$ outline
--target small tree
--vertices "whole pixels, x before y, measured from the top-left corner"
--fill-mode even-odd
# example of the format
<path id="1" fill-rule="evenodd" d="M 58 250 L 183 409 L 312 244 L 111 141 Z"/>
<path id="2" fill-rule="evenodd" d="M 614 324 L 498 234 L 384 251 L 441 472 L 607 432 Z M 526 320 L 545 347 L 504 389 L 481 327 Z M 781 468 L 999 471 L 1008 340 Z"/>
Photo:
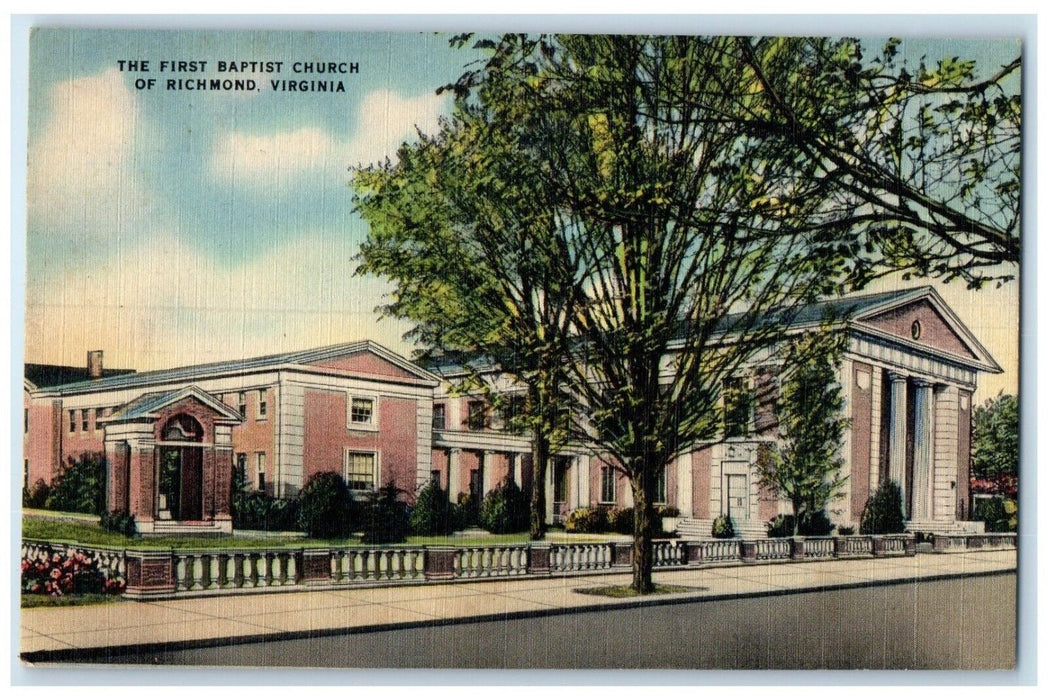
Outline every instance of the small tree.
<path id="1" fill-rule="evenodd" d="M 323 538 L 348 536 L 355 530 L 358 523 L 358 508 L 347 485 L 341 476 L 333 472 L 321 472 L 310 478 L 300 495 L 299 525 L 309 536 Z"/>
<path id="2" fill-rule="evenodd" d="M 865 505 L 860 524 L 860 534 L 885 534 L 900 533 L 905 530 L 905 526 L 902 508 L 902 496 L 900 488 L 895 482 L 888 482 L 881 485 L 869 499 Z"/>
<path id="3" fill-rule="evenodd" d="M 418 492 L 409 522 L 410 531 L 414 534 L 424 536 L 447 535 L 454 531 L 457 519 L 454 510 L 458 507 L 450 503 L 447 493 L 440 488 L 435 482 L 429 482 Z"/>
<path id="4" fill-rule="evenodd" d="M 787 355 L 786 373 L 778 408 L 782 444 L 781 451 L 770 449 L 763 452 L 758 462 L 760 483 L 777 495 L 790 500 L 793 512 L 793 534 L 797 535 L 801 523 L 811 518 L 841 493 L 846 478 L 840 474 L 844 463 L 839 453 L 847 423 L 843 415 L 844 402 L 837 374 L 844 341 L 842 335 L 823 332 L 806 336 L 793 343 Z"/>
<path id="5" fill-rule="evenodd" d="M 399 500 L 400 491 L 391 479 L 386 485 L 371 495 L 364 509 L 362 526 L 363 530 L 361 541 L 365 543 L 392 543 L 403 542 L 408 535 L 410 517 L 405 503 Z"/>
<path id="6" fill-rule="evenodd" d="M 1019 404 L 1017 396 L 1001 393 L 975 409 L 973 417 L 973 440 L 972 473 L 975 478 L 995 481 L 1012 477 L 1017 477 L 1019 461 Z"/>
<path id="7" fill-rule="evenodd" d="M 481 526 L 490 533 L 498 534 L 528 531 L 530 515 L 528 498 L 523 492 L 511 479 L 507 479 L 502 485 L 487 494 L 481 507 L 479 517 Z"/>

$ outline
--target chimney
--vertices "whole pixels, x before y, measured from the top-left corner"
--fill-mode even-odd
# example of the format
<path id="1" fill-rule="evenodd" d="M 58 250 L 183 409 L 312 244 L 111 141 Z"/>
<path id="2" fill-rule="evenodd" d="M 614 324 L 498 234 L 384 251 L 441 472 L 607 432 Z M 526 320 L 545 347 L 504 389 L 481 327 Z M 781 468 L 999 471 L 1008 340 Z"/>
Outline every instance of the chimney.
<path id="1" fill-rule="evenodd" d="M 87 352 L 87 370 L 89 379 L 101 379 L 103 375 L 103 350 L 93 350 Z"/>

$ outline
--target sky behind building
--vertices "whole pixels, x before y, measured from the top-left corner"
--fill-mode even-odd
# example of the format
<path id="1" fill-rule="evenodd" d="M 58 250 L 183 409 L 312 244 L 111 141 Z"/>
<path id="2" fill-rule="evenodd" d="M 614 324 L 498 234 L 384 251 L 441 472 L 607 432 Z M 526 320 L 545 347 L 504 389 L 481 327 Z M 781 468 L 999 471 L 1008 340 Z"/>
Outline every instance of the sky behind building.
<path id="1" fill-rule="evenodd" d="M 452 102 L 434 90 L 458 77 L 478 53 L 449 47 L 448 35 L 273 32 L 176 32 L 37 29 L 31 39 L 28 148 L 26 361 L 78 365 L 89 349 L 104 348 L 107 366 L 144 370 L 266 354 L 367 338 L 409 355 L 411 348 L 401 338 L 408 324 L 378 317 L 374 310 L 391 288 L 383 281 L 354 275 L 356 254 L 367 228 L 351 209 L 350 168 L 395 156 L 396 147 L 419 131 L 432 133 Z M 1018 379 L 1018 282 L 972 293 L 958 283 L 936 287 L 1007 371 L 1002 376 L 982 378 L 978 399 L 1017 388 Z M 909 58 L 965 55 L 995 69 L 1018 53 L 1016 41 L 907 41 L 901 46 Z M 200 81 L 252 80 L 257 89 L 199 89 Z M 895 281 L 886 284 L 912 286 L 928 280 Z"/>

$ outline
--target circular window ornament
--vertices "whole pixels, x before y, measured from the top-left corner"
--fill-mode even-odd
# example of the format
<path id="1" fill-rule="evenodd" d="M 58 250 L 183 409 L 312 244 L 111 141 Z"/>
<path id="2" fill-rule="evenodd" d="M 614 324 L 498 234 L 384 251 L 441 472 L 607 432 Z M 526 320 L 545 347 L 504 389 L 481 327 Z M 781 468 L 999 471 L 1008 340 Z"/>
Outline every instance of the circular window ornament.
<path id="1" fill-rule="evenodd" d="M 914 340 L 920 339 L 922 328 L 919 320 L 914 320 L 911 326 L 911 335 Z"/>

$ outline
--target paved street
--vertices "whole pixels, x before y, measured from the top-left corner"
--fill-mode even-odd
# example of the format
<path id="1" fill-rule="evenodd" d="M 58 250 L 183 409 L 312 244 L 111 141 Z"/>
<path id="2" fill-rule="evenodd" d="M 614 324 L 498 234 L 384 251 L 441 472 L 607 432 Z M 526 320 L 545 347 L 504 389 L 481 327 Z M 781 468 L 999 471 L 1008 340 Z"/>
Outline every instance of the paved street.
<path id="1" fill-rule="evenodd" d="M 124 654 L 105 659 L 115 663 L 207 666 L 429 668 L 507 668 L 852 669 L 1007 669 L 1015 665 L 1015 574 L 995 575 L 775 596 L 768 596 L 487 622 L 444 625 L 176 651 Z"/>
<path id="2" fill-rule="evenodd" d="M 33 663 L 116 660 L 116 653 L 146 651 L 136 659 L 150 660 L 161 652 L 205 646 L 216 648 L 236 642 L 236 665 L 277 665 L 294 652 L 258 652 L 249 664 L 245 643 L 307 641 L 291 665 L 352 666 L 488 666 L 504 658 L 504 665 L 607 666 L 679 665 L 774 666 L 782 656 L 845 661 L 858 658 L 873 666 L 931 664 L 934 658 L 915 658 L 916 649 L 948 647 L 932 656 L 962 660 L 979 645 L 968 644 L 973 636 L 994 634 L 1008 618 L 1012 627 L 1000 634 L 1014 647 L 1014 575 L 959 580 L 949 594 L 933 583 L 938 579 L 1015 572 L 1016 551 L 972 551 L 951 554 L 698 568 L 656 573 L 657 582 L 687 586 L 688 592 L 640 599 L 613 599 L 580 593 L 581 588 L 628 582 L 628 574 L 364 588 L 324 588 L 305 591 L 21 610 L 22 658 Z M 350 645 L 379 644 L 368 653 L 312 653 L 307 646 L 326 636 L 336 645 L 339 634 Z M 623 653 L 620 640 L 632 641 L 648 621 L 666 617 L 656 628 L 670 632 L 635 646 L 641 651 Z M 869 652 L 843 652 L 849 638 L 864 635 Z M 224 663 L 214 656 L 193 652 L 177 663 Z M 393 630 L 412 628 L 424 641 L 402 641 Z M 707 629 L 726 630 L 727 639 L 709 645 Z M 862 593 L 870 598 L 851 600 L 848 589 L 873 586 Z M 404 647 L 418 651 L 402 658 L 388 650 Z M 573 620 L 602 620 L 576 631 Z M 482 631 L 464 632 L 477 623 L 498 623 Z M 529 640 L 552 656 L 529 653 Z M 824 591 L 822 599 L 788 596 Z M 765 649 L 752 635 L 770 635 Z M 752 598 L 740 607 L 719 604 Z M 1006 650 L 991 666 L 1015 655 Z M 481 639 L 484 649 L 468 650 Z"/>

